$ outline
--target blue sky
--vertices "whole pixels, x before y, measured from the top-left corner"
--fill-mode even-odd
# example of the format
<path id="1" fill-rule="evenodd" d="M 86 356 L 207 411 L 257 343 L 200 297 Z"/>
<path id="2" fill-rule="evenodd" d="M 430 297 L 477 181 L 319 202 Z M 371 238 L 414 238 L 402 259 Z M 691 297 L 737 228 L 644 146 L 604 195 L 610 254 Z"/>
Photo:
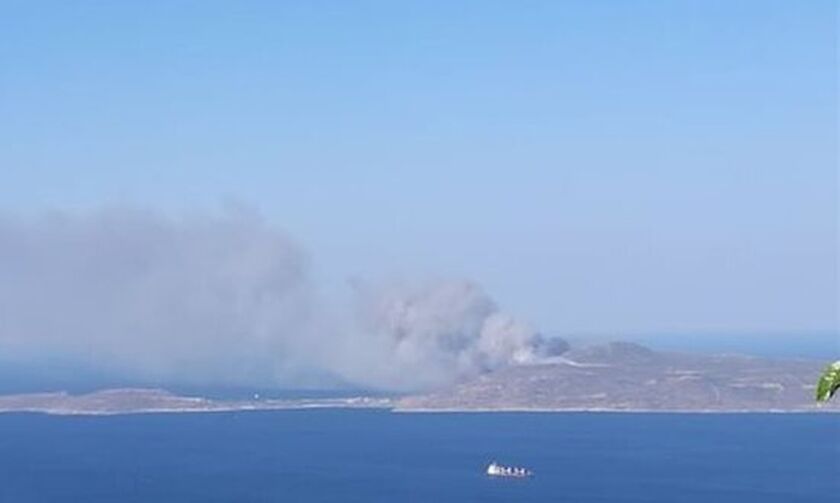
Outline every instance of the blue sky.
<path id="1" fill-rule="evenodd" d="M 27 214 L 53 208 L 85 210 L 110 205 L 139 205 L 173 212 L 213 210 L 233 200 L 259 209 L 267 220 L 289 231 L 308 251 L 323 289 L 340 291 L 351 277 L 469 277 L 482 284 L 503 305 L 547 331 L 559 333 L 775 333 L 836 330 L 838 321 L 837 22 L 835 2 L 582 2 L 43 2 L 5 1 L 0 3 L 0 212 Z"/>

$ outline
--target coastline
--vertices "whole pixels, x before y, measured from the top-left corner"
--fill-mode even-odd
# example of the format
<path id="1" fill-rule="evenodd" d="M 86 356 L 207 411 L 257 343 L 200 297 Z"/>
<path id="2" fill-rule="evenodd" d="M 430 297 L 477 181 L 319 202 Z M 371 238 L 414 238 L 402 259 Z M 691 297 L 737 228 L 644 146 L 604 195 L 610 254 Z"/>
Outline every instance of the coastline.
<path id="1" fill-rule="evenodd" d="M 294 410 L 335 409 L 369 409 L 390 410 L 388 406 L 358 406 L 331 404 L 318 405 L 314 404 L 301 404 L 299 405 L 283 405 L 259 407 L 239 407 L 235 406 L 200 409 L 194 408 L 157 408 L 122 410 L 89 410 L 55 409 L 26 408 L 14 409 L 0 409 L 0 415 L 21 413 L 26 414 L 37 414 L 53 416 L 111 416 L 157 414 L 204 414 L 238 412 L 260 412 Z"/>
<path id="2" fill-rule="evenodd" d="M 549 414 L 553 413 L 586 414 L 693 414 L 706 415 L 767 414 L 835 414 L 840 413 L 840 408 L 827 408 L 769 409 L 640 409 L 596 408 L 539 408 L 517 407 L 482 408 L 402 408 L 396 407 L 391 409 L 392 413 L 409 414 L 458 414 L 501 413 L 530 413 Z"/>
<path id="3" fill-rule="evenodd" d="M 203 414 L 241 412 L 297 411 L 314 410 L 378 410 L 396 414 L 494 414 L 498 413 L 545 414 L 627 414 L 698 415 L 729 415 L 770 414 L 774 415 L 797 414 L 839 414 L 840 409 L 836 408 L 760 409 L 640 409 L 594 408 L 544 408 L 510 407 L 456 408 L 403 408 L 383 403 L 379 404 L 357 405 L 334 403 L 293 403 L 291 404 L 267 404 L 263 406 L 239 406 L 235 405 L 200 408 L 176 408 L 158 407 L 115 410 L 103 409 L 99 410 L 85 409 L 22 407 L 0 409 L 0 415 L 9 414 L 37 414 L 53 416 L 112 416 L 158 414 Z"/>
<path id="4" fill-rule="evenodd" d="M 58 392 L 6 395 L 0 396 L 0 413 L 38 413 L 48 415 L 83 416 L 93 416 L 138 414 L 240 412 L 282 410 L 298 410 L 332 408 L 389 408 L 394 405 L 391 399 L 360 396 L 343 398 L 283 399 L 221 400 L 190 396 L 180 396 L 161 389 L 126 388 L 128 389 L 109 389 L 81 395 L 71 395 L 65 392 Z"/>
<path id="5" fill-rule="evenodd" d="M 458 406 L 452 403 L 436 406 L 433 401 L 419 404 L 397 397 L 381 397 L 359 396 L 336 398 L 298 398 L 294 399 L 258 398 L 243 400 L 224 400 L 193 396 L 180 396 L 162 389 L 125 388 L 121 389 L 107 389 L 85 394 L 73 395 L 64 392 L 0 395 L 0 414 L 23 413 L 69 416 L 103 416 L 149 414 L 175 414 L 330 409 L 374 409 L 400 414 L 477 414 L 500 413 L 610 414 L 840 414 L 840 403 L 814 404 L 798 401 L 789 407 L 768 406 L 724 407 L 634 407 L 624 403 L 613 406 L 570 406 L 566 407 L 509 405 L 488 403 Z"/>

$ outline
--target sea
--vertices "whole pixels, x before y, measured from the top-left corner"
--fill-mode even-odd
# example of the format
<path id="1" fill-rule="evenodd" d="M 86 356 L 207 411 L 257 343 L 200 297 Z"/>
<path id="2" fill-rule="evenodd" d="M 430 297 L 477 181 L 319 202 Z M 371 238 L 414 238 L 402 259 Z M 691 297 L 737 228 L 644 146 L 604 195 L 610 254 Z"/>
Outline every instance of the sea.
<path id="1" fill-rule="evenodd" d="M 0 503 L 85 502 L 511 502 L 812 503 L 840 501 L 840 414 L 657 414 L 635 413 L 396 413 L 380 410 L 323 409 L 252 412 L 102 416 L 54 416 L 20 413 L 0 414 Z M 529 479 L 495 479 L 484 475 L 485 466 L 494 460 L 507 465 L 525 466 L 535 474 Z"/>

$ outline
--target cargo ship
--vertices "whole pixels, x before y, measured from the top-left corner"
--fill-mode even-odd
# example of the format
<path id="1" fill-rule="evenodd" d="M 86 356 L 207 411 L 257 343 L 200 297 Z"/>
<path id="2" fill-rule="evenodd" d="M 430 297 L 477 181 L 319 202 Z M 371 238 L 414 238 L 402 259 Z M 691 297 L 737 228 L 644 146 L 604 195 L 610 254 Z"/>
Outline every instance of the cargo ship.
<path id="1" fill-rule="evenodd" d="M 494 461 L 489 464 L 486 469 L 486 475 L 494 477 L 504 477 L 523 478 L 532 476 L 534 474 L 529 470 L 522 467 L 504 466 L 499 464 Z"/>

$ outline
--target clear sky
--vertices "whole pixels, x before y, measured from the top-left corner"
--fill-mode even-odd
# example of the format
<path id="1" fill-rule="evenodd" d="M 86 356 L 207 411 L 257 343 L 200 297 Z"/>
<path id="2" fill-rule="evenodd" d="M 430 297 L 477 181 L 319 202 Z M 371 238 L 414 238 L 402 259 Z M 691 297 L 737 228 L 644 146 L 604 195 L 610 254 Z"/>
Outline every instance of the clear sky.
<path id="1" fill-rule="evenodd" d="M 259 209 L 268 221 L 287 230 L 307 249 L 323 288 L 339 290 L 350 277 L 427 276 L 468 277 L 482 284 L 501 304 L 544 330 L 559 333 L 834 331 L 838 324 L 837 15 L 835 1 L 579 2 L 418 1 L 414 2 L 6 1 L 0 3 L 0 212 L 29 214 L 51 208 L 86 209 L 125 203 L 175 212 L 214 209 L 230 199 Z"/>

